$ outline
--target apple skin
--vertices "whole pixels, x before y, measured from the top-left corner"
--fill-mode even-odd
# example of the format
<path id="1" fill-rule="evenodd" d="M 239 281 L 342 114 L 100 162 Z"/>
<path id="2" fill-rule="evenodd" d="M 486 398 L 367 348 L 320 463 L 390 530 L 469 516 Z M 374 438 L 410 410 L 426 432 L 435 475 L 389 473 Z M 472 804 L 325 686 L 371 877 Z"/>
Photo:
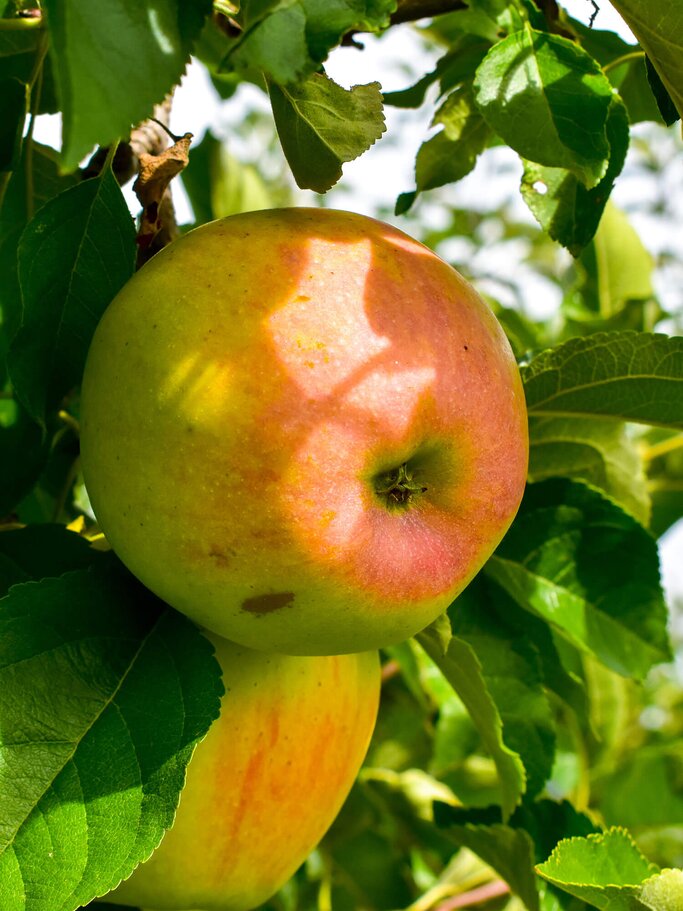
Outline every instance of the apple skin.
<path id="1" fill-rule="evenodd" d="M 316 846 L 337 815 L 353 783 L 367 751 L 378 708 L 380 681 L 378 653 L 312 657 L 288 656 L 254 651 L 210 635 L 223 671 L 225 689 L 220 716 L 192 756 L 175 821 L 153 856 L 103 900 L 161 911 L 247 911 L 263 903 L 286 882 Z"/>
<path id="2" fill-rule="evenodd" d="M 296 654 L 326 654 L 362 651 L 400 642 L 432 622 L 470 581 L 496 547 L 516 513 L 525 484 L 528 453 L 527 416 L 519 372 L 506 337 L 490 309 L 462 277 L 428 249 L 391 226 L 363 216 L 332 210 L 293 208 L 234 215 L 193 230 L 155 256 L 117 295 L 97 327 L 87 362 L 82 391 L 82 463 L 86 485 L 101 528 L 124 563 L 156 594 L 203 626 L 250 647 Z M 396 483 L 401 470 L 409 483 Z"/>

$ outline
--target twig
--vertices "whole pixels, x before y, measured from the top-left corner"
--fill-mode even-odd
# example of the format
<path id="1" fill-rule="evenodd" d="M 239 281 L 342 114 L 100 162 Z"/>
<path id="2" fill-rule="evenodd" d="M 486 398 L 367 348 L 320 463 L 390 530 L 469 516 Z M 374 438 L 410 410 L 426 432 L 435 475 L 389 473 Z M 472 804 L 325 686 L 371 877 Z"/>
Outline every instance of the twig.
<path id="1" fill-rule="evenodd" d="M 399 0 L 397 8 L 390 18 L 390 24 L 395 25 L 411 21 L 417 21 L 424 18 L 429 18 L 467 8 L 469 4 L 463 0 Z"/>
<path id="2" fill-rule="evenodd" d="M 167 96 L 161 104 L 155 106 L 151 118 L 142 122 L 132 130 L 129 140 L 119 144 L 114 158 L 113 169 L 116 179 L 122 186 L 129 182 L 139 171 L 139 155 L 144 154 L 159 155 L 168 145 L 166 130 L 170 118 L 171 96 Z M 94 154 L 80 173 L 81 179 L 88 179 L 100 174 L 110 147 L 101 147 Z"/>
<path id="3" fill-rule="evenodd" d="M 382 666 L 381 673 L 381 682 L 383 684 L 401 673 L 401 669 L 400 665 L 395 659 L 391 659 Z"/>
<path id="4" fill-rule="evenodd" d="M 439 905 L 434 911 L 456 911 L 456 909 L 461 909 L 470 908 L 487 902 L 494 898 L 508 894 L 510 890 L 508 884 L 501 880 L 495 880 L 486 884 L 456 896 Z"/>
<path id="5" fill-rule="evenodd" d="M 396 11 L 390 16 L 390 26 L 417 21 L 469 8 L 466 0 L 399 0 Z M 352 31 L 343 36 L 341 43 L 344 46 L 352 46 L 362 50 L 363 46 L 361 42 L 357 41 L 356 36 L 364 33 L 356 31 Z"/>
<path id="6" fill-rule="evenodd" d="M 151 117 L 134 128 L 127 142 L 121 142 L 113 155 L 112 169 L 119 184 L 124 185 L 137 175 L 137 179 L 134 188 L 143 208 L 138 238 L 138 268 L 164 246 L 171 242 L 179 233 L 169 185 L 170 181 L 187 163 L 187 153 L 191 136 L 175 137 L 168 128 L 172 99 L 170 95 L 160 104 L 155 106 Z M 91 178 L 100 174 L 110 151 L 109 147 L 99 148 L 81 172 L 81 179 Z M 172 148 L 168 148 L 168 136 L 177 140 Z M 163 171 L 166 179 L 159 179 Z"/>

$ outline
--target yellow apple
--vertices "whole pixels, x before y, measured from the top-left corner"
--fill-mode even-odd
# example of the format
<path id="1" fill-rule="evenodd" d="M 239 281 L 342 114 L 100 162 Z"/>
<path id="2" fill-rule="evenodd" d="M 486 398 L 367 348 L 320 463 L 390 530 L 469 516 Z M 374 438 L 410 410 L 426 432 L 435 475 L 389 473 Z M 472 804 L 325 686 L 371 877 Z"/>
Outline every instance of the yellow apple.
<path id="1" fill-rule="evenodd" d="M 95 515 L 112 546 L 136 576 L 163 599 L 209 629 L 248 646 L 293 654 L 325 654 L 361 651 L 402 641 L 424 627 L 443 611 L 486 561 L 514 518 L 525 484 L 528 449 L 526 408 L 519 373 L 506 337 L 488 306 L 454 269 L 396 228 L 363 216 L 332 210 L 294 208 L 236 215 L 198 228 L 163 250 L 126 285 L 102 317 L 87 360 L 82 395 L 82 464 Z"/>
<path id="2" fill-rule="evenodd" d="M 317 657 L 286 656 L 253 651 L 211 635 L 222 670 L 226 690 L 219 717 L 192 756 L 175 821 L 153 856 L 103 900 L 161 911 L 248 911 L 268 899 L 295 872 L 334 820 L 353 783 L 366 752 L 376 719 L 380 678 L 377 652 Z"/>

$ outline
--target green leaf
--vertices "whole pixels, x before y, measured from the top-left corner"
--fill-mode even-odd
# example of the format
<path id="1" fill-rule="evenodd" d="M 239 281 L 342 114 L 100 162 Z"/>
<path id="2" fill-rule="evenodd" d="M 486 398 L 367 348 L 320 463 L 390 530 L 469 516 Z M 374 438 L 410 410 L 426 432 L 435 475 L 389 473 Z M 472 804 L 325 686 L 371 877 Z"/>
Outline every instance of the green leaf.
<path id="1" fill-rule="evenodd" d="M 533 868 L 535 862 L 546 857 L 560 839 L 572 836 L 584 836 L 597 831 L 586 815 L 578 813 L 567 801 L 559 803 L 546 799 L 519 806 L 506 826 L 501 823 L 499 808 L 495 807 L 474 810 L 454 807 L 446 803 L 436 802 L 434 806 L 435 823 L 459 844 L 466 846 L 493 868 L 508 884 L 513 892 L 523 899 L 526 909 L 539 908 L 539 896 Z M 540 907 L 547 908 L 543 902 Z"/>
<path id="2" fill-rule="evenodd" d="M 0 603 L 0 767 L 0 888 L 4 911 L 72 911 L 110 889 L 149 856 L 172 821 L 191 752 L 218 713 L 221 688 L 218 664 L 211 657 L 212 647 L 185 618 L 165 607 L 121 568 L 108 566 L 70 572 L 60 578 L 16 585 Z"/>
<path id="3" fill-rule="evenodd" d="M 17 401 L 8 398 L 0 400 L 0 476 L 2 480 L 0 487 L 0 515 L 8 516 L 34 485 L 44 466 L 49 454 L 50 438 Z"/>
<path id="4" fill-rule="evenodd" d="M 484 570 L 521 606 L 546 620 L 578 648 L 593 654 L 609 667 L 623 675 L 642 678 L 654 664 L 670 660 L 671 653 L 667 632 L 667 613 L 660 582 L 657 543 L 637 521 L 592 487 L 567 479 L 555 479 L 529 485 L 515 522 Z"/>
<path id="5" fill-rule="evenodd" d="M 683 434 L 650 428 L 641 442 L 645 447 L 644 454 L 648 464 L 648 482 L 652 505 L 651 529 L 658 537 L 683 516 Z"/>
<path id="6" fill-rule="evenodd" d="M 12 585 L 23 582 L 58 576 L 75 569 L 85 569 L 97 561 L 106 559 L 105 554 L 92 548 L 86 539 L 61 525 L 47 524 L 43 525 L 31 525 L 18 529 L 4 529 L 0 531 L 0 598 L 4 597 Z"/>
<path id="7" fill-rule="evenodd" d="M 525 160 L 521 189 L 522 196 L 540 225 L 550 236 L 568 249 L 576 257 L 595 234 L 616 179 L 623 167 L 629 143 L 629 122 L 624 106 L 616 96 L 611 102 L 606 128 L 607 139 L 609 146 L 609 162 L 604 177 L 591 189 L 587 189 L 574 173 L 565 168 L 549 167 Z"/>
<path id="8" fill-rule="evenodd" d="M 92 0 L 85 6 L 77 0 L 46 0 L 45 5 L 51 40 L 50 49 L 63 116 L 62 167 L 73 171 L 95 145 L 107 145 L 128 135 L 131 126 L 151 115 L 154 104 L 159 103 L 184 73 L 192 45 L 211 9 L 211 0 Z"/>
<path id="9" fill-rule="evenodd" d="M 489 42 L 469 33 L 465 33 L 451 45 L 449 52 L 439 59 L 435 69 L 423 77 L 414 85 L 407 89 L 383 94 L 385 104 L 401 108 L 416 108 L 424 103 L 427 91 L 432 84 L 438 80 L 440 85 L 440 94 L 443 95 L 465 82 L 471 84 L 475 72 L 490 47 Z"/>
<path id="10" fill-rule="evenodd" d="M 651 907 L 639 901 L 640 885 L 656 872 L 656 867 L 645 859 L 626 830 L 614 828 L 602 834 L 589 835 L 584 838 L 572 838 L 559 843 L 547 861 L 537 867 L 537 872 L 550 883 L 604 911 L 651 911 Z"/>
<path id="11" fill-rule="evenodd" d="M 30 76 L 30 64 L 26 64 L 24 69 L 16 58 L 31 57 L 38 46 L 44 33 L 44 29 L 40 23 L 30 23 L 23 22 L 20 27 L 0 30 L 0 59 L 2 67 L 12 66 L 12 74 L 21 78 L 20 74 L 26 77 Z M 8 75 L 7 69 L 0 69 L 3 76 Z"/>
<path id="12" fill-rule="evenodd" d="M 25 119 L 28 113 L 30 92 L 27 84 L 15 78 L 0 78 L 0 172 L 14 170 L 19 156 Z"/>
<path id="13" fill-rule="evenodd" d="M 612 95 L 612 85 L 594 60 L 571 41 L 549 33 L 536 31 L 527 27 L 493 46 L 478 68 L 474 84 L 476 101 L 491 128 L 523 157 L 543 165 L 570 170 L 587 188 L 595 187 L 607 173 L 610 150 L 606 127 Z"/>
<path id="14" fill-rule="evenodd" d="M 511 825 L 517 828 L 523 828 L 532 836 L 537 861 L 545 860 L 560 840 L 570 837 L 582 837 L 599 832 L 600 828 L 584 813 L 579 812 L 569 801 L 556 801 L 545 798 L 519 807 L 510 821 Z"/>
<path id="15" fill-rule="evenodd" d="M 521 369 L 529 413 L 549 415 L 602 415 L 625 420 L 679 428 L 683 428 L 683 338 L 626 331 L 596 334 L 585 338 L 575 338 L 541 353 Z"/>
<path id="16" fill-rule="evenodd" d="M 683 911 L 683 871 L 679 869 L 667 869 L 652 877 L 643 884 L 640 897 L 645 906 L 653 911 Z"/>
<path id="17" fill-rule="evenodd" d="M 481 663 L 470 645 L 456 636 L 450 637 L 445 650 L 443 636 L 436 625 L 432 625 L 418 635 L 417 639 L 448 680 L 466 707 L 479 732 L 483 745 L 494 760 L 499 775 L 503 816 L 508 818 L 521 799 L 526 787 L 526 778 L 523 764 L 519 756 L 504 743 L 502 721 L 496 705 L 487 686 Z"/>
<path id="18" fill-rule="evenodd" d="M 128 208 L 113 174 L 108 168 L 101 178 L 89 180 L 65 191 L 42 208 L 25 229 L 19 244 L 19 276 L 24 308 L 22 323 L 10 349 L 8 365 L 15 393 L 32 417 L 43 425 L 47 410 L 79 383 L 91 337 L 102 313 L 113 297 L 133 273 L 135 253 L 135 231 Z"/>
<path id="19" fill-rule="evenodd" d="M 585 51 L 595 58 L 606 71 L 613 86 L 618 89 L 620 96 L 627 107 L 629 123 L 633 124 L 645 120 L 654 120 L 658 122 L 662 120 L 649 84 L 645 67 L 645 55 L 640 56 L 637 45 L 628 43 L 614 32 L 587 26 L 575 19 L 568 19 L 572 31 L 577 34 L 581 45 Z"/>
<path id="20" fill-rule="evenodd" d="M 447 829 L 448 834 L 460 845 L 468 848 L 493 868 L 510 887 L 511 891 L 520 898 L 528 911 L 540 911 L 539 898 L 533 870 L 534 860 L 534 844 L 528 833 L 522 828 L 517 829 L 501 824 L 479 825 L 469 823 L 457 824 L 458 810 L 444 805 L 439 805 L 438 824 Z"/>
<path id="21" fill-rule="evenodd" d="M 626 301 L 651 298 L 654 294 L 652 278 L 655 264 L 652 256 L 646 248 L 625 214 L 615 206 L 608 204 L 595 237 L 595 247 L 598 270 L 598 287 L 600 311 L 604 316 L 609 316 L 621 309 Z"/>
<path id="22" fill-rule="evenodd" d="M 430 30 L 440 38 L 442 42 L 452 44 L 464 34 L 477 36 L 492 44 L 509 34 L 524 28 L 525 24 L 530 21 L 530 14 L 534 17 L 533 26 L 540 25 L 538 9 L 534 11 L 521 0 L 470 0 L 466 7 L 447 16 L 440 16 L 433 23 Z"/>
<path id="23" fill-rule="evenodd" d="M 677 827 L 683 817 L 683 796 L 680 785 L 683 775 L 683 752 L 678 741 L 643 747 L 624 756 L 616 768 L 610 768 L 609 773 L 598 776 L 595 785 L 595 795 L 601 813 L 609 824 L 626 826 L 638 835 L 639 831 L 650 828 Z"/>
<path id="24" fill-rule="evenodd" d="M 319 70 L 320 65 L 348 31 L 378 31 L 388 26 L 390 13 L 396 8 L 396 0 L 335 0 L 329 3 L 318 0 L 287 0 L 283 2 L 256 0 L 248 0 L 240 5 L 239 19 L 243 27 L 242 35 L 234 41 L 223 62 L 223 66 L 246 72 L 255 70 L 263 72 L 267 78 L 281 85 L 299 82 Z"/>
<path id="25" fill-rule="evenodd" d="M 529 480 L 534 482 L 553 477 L 569 477 L 584 481 L 603 490 L 647 527 L 650 519 L 650 502 L 640 450 L 622 422 L 617 421 L 569 417 L 540 417 L 530 416 L 530 445 Z"/>
<path id="26" fill-rule="evenodd" d="M 34 142 L 24 142 L 22 158 L 10 178 L 4 198 L 0 207 L 0 284 L 0 358 L 4 359 L 10 341 L 18 328 L 21 317 L 21 298 L 17 275 L 17 248 L 22 231 L 28 219 L 27 204 L 27 165 L 31 168 L 33 194 L 32 205 L 35 211 L 61 191 L 75 184 L 76 178 L 71 175 L 59 175 L 57 161 L 57 154 L 53 149 Z"/>
<path id="27" fill-rule="evenodd" d="M 659 75 L 647 56 L 645 60 L 647 79 L 658 108 L 660 114 L 664 122 L 668 127 L 681 118 L 677 110 L 673 101 Z"/>
<path id="28" fill-rule="evenodd" d="M 419 150 L 416 159 L 415 170 L 417 193 L 459 180 L 472 170 L 480 153 L 485 149 L 490 137 L 490 131 L 486 122 L 475 106 L 471 91 L 465 89 L 452 92 L 434 116 L 433 125 L 444 124 L 444 129 L 424 143 Z"/>
<path id="29" fill-rule="evenodd" d="M 323 75 L 314 74 L 301 84 L 285 87 L 271 83 L 269 89 L 274 118 L 284 153 L 299 187 L 324 193 L 338 181 L 342 173 L 342 163 L 353 160 L 369 148 L 384 133 L 385 127 L 379 83 L 355 86 L 348 91 Z"/>
<path id="30" fill-rule="evenodd" d="M 612 4 L 622 16 L 637 38 L 660 77 L 679 113 L 683 115 L 683 10 L 679 3 L 672 3 L 668 0 L 650 0 L 645 4 L 638 0 L 613 0 Z"/>
<path id="31" fill-rule="evenodd" d="M 474 581 L 451 606 L 448 613 L 454 635 L 471 647 L 480 663 L 485 684 L 501 718 L 504 743 L 521 757 L 526 771 L 526 799 L 539 793 L 551 773 L 555 751 L 555 725 L 543 684 L 540 658 L 535 646 L 525 633 L 506 623 L 506 596 L 496 585 L 482 577 Z"/>
<path id="32" fill-rule="evenodd" d="M 573 710 L 582 729 L 589 728 L 589 707 L 587 694 L 581 675 L 577 670 L 581 662 L 581 655 L 563 639 L 558 639 L 558 634 L 542 619 L 519 606 L 500 586 L 489 580 L 489 584 L 495 591 L 495 602 L 500 620 L 513 628 L 515 637 L 525 637 L 535 648 L 540 659 L 543 684 L 547 691 L 551 692 Z M 566 660 L 568 655 L 575 659 L 574 662 Z"/>

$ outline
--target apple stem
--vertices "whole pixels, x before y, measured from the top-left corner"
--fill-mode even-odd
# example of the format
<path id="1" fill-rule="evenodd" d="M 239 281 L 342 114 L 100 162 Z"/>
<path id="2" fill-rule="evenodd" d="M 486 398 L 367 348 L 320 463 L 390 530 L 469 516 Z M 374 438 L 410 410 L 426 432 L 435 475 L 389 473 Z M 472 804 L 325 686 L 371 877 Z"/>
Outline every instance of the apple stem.
<path id="1" fill-rule="evenodd" d="M 414 481 L 412 472 L 406 462 L 396 468 L 379 476 L 376 492 L 379 496 L 386 498 L 389 504 L 405 507 L 409 504 L 415 494 L 426 492 L 428 488 Z"/>

